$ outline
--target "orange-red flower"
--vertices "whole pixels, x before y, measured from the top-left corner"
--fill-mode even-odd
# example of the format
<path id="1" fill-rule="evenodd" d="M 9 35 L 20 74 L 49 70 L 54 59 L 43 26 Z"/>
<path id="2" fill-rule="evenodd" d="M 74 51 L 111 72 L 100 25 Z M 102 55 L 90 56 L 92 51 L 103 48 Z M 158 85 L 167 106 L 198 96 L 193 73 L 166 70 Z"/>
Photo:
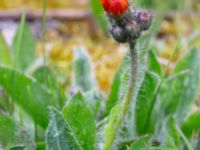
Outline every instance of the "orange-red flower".
<path id="1" fill-rule="evenodd" d="M 119 16 L 125 12 L 127 10 L 128 6 L 128 0 L 101 0 L 101 2 L 105 11 L 109 14 L 112 14 L 114 16 Z"/>

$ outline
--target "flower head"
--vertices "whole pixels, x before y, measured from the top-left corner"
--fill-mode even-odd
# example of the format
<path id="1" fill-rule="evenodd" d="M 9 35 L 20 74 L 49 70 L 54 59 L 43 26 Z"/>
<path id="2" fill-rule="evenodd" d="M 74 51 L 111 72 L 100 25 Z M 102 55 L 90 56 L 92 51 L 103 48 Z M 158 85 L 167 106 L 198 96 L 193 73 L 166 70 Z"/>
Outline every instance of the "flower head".
<path id="1" fill-rule="evenodd" d="M 128 8 L 128 0 L 101 0 L 101 2 L 105 11 L 109 14 L 110 14 L 117 17 L 118 16 L 122 15 Z"/>
<path id="2" fill-rule="evenodd" d="M 137 18 L 137 22 L 141 25 L 141 29 L 144 30 L 150 29 L 148 28 L 150 27 L 152 20 L 152 14 L 149 12 L 144 10 L 140 10 L 142 11 L 139 11 L 136 17 Z"/>

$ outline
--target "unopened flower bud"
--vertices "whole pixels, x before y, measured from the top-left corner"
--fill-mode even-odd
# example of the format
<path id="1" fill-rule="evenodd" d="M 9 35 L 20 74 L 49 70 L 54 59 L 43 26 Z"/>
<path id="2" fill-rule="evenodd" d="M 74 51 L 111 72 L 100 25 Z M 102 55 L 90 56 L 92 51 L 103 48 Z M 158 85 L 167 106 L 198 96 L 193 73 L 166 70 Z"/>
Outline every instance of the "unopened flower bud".
<path id="1" fill-rule="evenodd" d="M 125 43 L 123 42 L 127 42 L 127 38 L 125 34 L 125 33 L 122 28 L 118 26 L 115 26 L 111 28 L 110 31 L 110 32 L 115 40 L 118 42 Z"/>
<path id="2" fill-rule="evenodd" d="M 152 14 L 151 13 L 147 11 L 141 10 L 142 11 L 138 12 L 136 18 L 137 16 L 137 21 L 139 25 L 140 23 L 141 30 L 145 30 L 149 29 L 150 26 L 152 21 Z"/>
<path id="3" fill-rule="evenodd" d="M 132 39 L 137 39 L 140 35 L 141 34 L 140 27 L 136 21 L 132 20 L 132 21 L 127 23 L 125 27 L 126 32 L 129 38 Z"/>

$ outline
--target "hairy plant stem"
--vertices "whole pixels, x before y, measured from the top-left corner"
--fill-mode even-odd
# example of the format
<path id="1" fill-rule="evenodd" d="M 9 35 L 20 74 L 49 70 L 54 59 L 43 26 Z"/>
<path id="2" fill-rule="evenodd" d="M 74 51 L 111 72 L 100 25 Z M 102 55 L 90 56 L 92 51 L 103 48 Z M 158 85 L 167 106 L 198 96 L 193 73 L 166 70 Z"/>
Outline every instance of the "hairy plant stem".
<path id="1" fill-rule="evenodd" d="M 129 42 L 130 46 L 131 63 L 131 70 L 129 80 L 129 85 L 128 89 L 127 94 L 124 98 L 124 106 L 122 110 L 123 117 L 121 121 L 122 121 L 125 116 L 127 112 L 132 99 L 134 94 L 134 90 L 136 85 L 137 75 L 138 64 L 137 61 L 137 52 L 135 48 L 135 42 L 131 43 L 133 42 Z M 121 125 L 121 122 L 120 123 Z"/>
<path id="2" fill-rule="evenodd" d="M 121 107 L 122 107 L 120 111 L 121 112 L 118 117 L 114 126 L 113 126 L 111 135 L 109 139 L 105 139 L 107 140 L 104 146 L 103 150 L 110 150 L 113 142 L 117 134 L 119 128 L 121 124 L 124 119 L 130 105 L 134 95 L 134 91 L 136 86 L 137 76 L 138 65 L 137 60 L 137 50 L 135 48 L 135 39 L 134 42 L 130 41 L 129 43 L 130 47 L 131 63 L 131 70 L 129 79 L 129 83 L 128 90 L 124 97 L 123 98 L 122 103 L 123 103 Z"/>

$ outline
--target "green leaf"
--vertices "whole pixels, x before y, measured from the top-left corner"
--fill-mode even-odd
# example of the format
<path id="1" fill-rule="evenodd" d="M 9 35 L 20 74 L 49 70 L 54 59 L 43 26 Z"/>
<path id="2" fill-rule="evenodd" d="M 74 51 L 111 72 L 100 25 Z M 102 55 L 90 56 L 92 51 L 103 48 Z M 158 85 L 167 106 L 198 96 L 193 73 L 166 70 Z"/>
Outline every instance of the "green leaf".
<path id="1" fill-rule="evenodd" d="M 135 141 L 130 147 L 129 150 L 145 150 L 150 149 L 149 138 L 150 137 L 146 136 L 141 138 L 140 138 Z"/>
<path id="2" fill-rule="evenodd" d="M 11 145 L 11 150 L 12 148 L 17 150 L 18 149 L 22 149 L 35 150 L 36 146 L 34 138 L 34 135 L 30 133 L 30 129 L 25 127 L 26 126 L 20 127 L 18 125 L 17 136 L 17 137 L 14 143 L 12 144 Z"/>
<path id="3" fill-rule="evenodd" d="M 4 89 L 12 98 L 15 102 L 19 104 L 28 114 L 32 116 L 36 123 L 45 128 L 47 126 L 48 122 L 48 106 L 53 105 L 53 103 L 52 96 L 49 91 L 40 85 L 39 83 L 32 79 L 20 73 L 4 67 L 0 67 L 0 84 Z"/>
<path id="4" fill-rule="evenodd" d="M 106 102 L 106 107 L 104 112 L 104 116 L 105 116 L 109 115 L 111 110 L 117 103 L 120 99 L 121 97 L 120 93 L 124 93 L 124 91 L 122 89 L 123 84 L 122 83 L 124 79 L 125 81 L 128 75 L 129 77 L 128 73 L 129 75 L 129 70 L 130 62 L 128 56 L 125 56 L 121 64 L 116 73 L 112 84 L 110 93 Z"/>
<path id="5" fill-rule="evenodd" d="M 124 107 L 122 102 L 119 103 L 113 107 L 110 113 L 108 122 L 107 123 L 105 127 L 105 139 L 104 150 L 112 149 L 110 148 L 113 142 L 113 139 L 115 139 L 116 133 L 116 132 L 121 124 L 121 122 L 124 116 L 123 115 L 125 114 L 123 114 L 121 109 Z"/>
<path id="6" fill-rule="evenodd" d="M 105 96 L 103 92 L 95 90 L 93 90 L 88 92 L 87 92 L 83 94 L 84 98 L 84 99 L 86 103 L 90 108 L 92 110 L 93 114 L 95 117 L 99 115 L 98 114 L 104 101 L 105 101 Z"/>
<path id="7" fill-rule="evenodd" d="M 88 150 L 94 150 L 96 139 L 96 132 L 95 121 L 94 117 L 92 113 L 88 107 L 85 103 L 83 97 L 80 93 L 79 93 L 75 95 L 70 102 L 63 110 L 63 114 L 65 119 L 69 124 L 72 130 L 80 144 L 83 149 Z"/>
<path id="8" fill-rule="evenodd" d="M 37 142 L 37 145 L 36 150 L 46 150 L 47 148 L 46 149 L 47 143 L 46 145 L 47 141 L 46 139 L 46 143 L 44 142 Z"/>
<path id="9" fill-rule="evenodd" d="M 65 120 L 60 112 L 54 108 L 50 108 L 50 122 L 46 131 L 46 136 L 47 150 L 83 150 L 81 147 L 79 142 L 77 138 L 76 139 L 76 135 L 72 130 L 70 126 Z"/>
<path id="10" fill-rule="evenodd" d="M 44 66 L 39 68 L 33 73 L 33 75 L 37 80 L 39 82 L 43 85 L 50 90 L 51 94 L 52 95 L 55 102 L 56 107 L 61 109 L 63 107 L 66 100 L 66 97 L 63 90 L 60 88 L 58 82 L 57 82 L 55 77 L 53 73 L 48 67 Z"/>
<path id="11" fill-rule="evenodd" d="M 39 81 L 40 83 L 48 88 L 55 88 L 56 84 L 56 81 L 54 76 L 52 72 L 48 67 L 44 66 L 37 68 L 33 74 L 33 76 L 36 80 L 37 78 L 38 83 Z"/>
<path id="12" fill-rule="evenodd" d="M 176 127 L 176 123 L 174 118 L 172 117 L 171 117 L 167 119 L 165 127 L 166 132 L 165 139 L 165 146 L 169 148 L 173 148 L 177 150 L 181 149 L 180 148 L 180 143 L 179 134 Z"/>
<path id="13" fill-rule="evenodd" d="M 154 120 L 156 116 L 149 116 L 153 113 L 149 113 L 152 112 L 155 104 L 154 99 L 155 90 L 156 90 L 159 79 L 159 78 L 156 74 L 147 72 L 145 76 L 145 78 L 140 89 L 136 102 L 135 117 L 136 130 L 139 135 L 143 135 L 149 132 L 151 133 L 154 131 L 156 120 L 152 121 L 153 118 Z"/>
<path id="14" fill-rule="evenodd" d="M 148 54 L 148 64 L 147 62 L 149 71 L 151 71 L 157 73 L 158 75 L 162 75 L 162 69 L 156 57 L 156 55 L 151 49 Z"/>
<path id="15" fill-rule="evenodd" d="M 165 108 L 165 115 L 175 114 L 175 117 L 178 121 L 178 123 L 181 123 L 191 108 L 191 107 L 195 101 L 199 86 L 199 82 L 200 70 L 199 71 L 200 66 L 200 62 L 199 53 L 197 49 L 193 49 L 178 63 L 174 70 L 172 75 L 175 75 L 185 70 L 188 70 L 188 72 L 180 76 L 174 80 L 167 80 L 162 88 L 160 95 L 161 95 L 162 100 L 162 104 Z"/>
<path id="16" fill-rule="evenodd" d="M 170 148 L 160 147 L 152 147 L 152 149 L 150 150 L 176 150 L 174 148 Z"/>
<path id="17" fill-rule="evenodd" d="M 10 150 L 24 150 L 25 148 L 25 146 L 14 146 L 10 148 L 8 149 Z"/>
<path id="18" fill-rule="evenodd" d="M 188 140 L 183 133 L 179 126 L 177 124 L 176 129 L 178 132 L 184 143 L 187 148 L 187 150 L 194 150 L 192 146 Z"/>
<path id="19" fill-rule="evenodd" d="M 2 34 L 0 34 L 0 64 L 7 65 L 8 65 L 8 66 L 12 64 L 11 54 L 9 49 L 4 38 Z"/>
<path id="20" fill-rule="evenodd" d="M 4 90 L 0 87 L 0 110 L 3 110 L 9 113 L 10 114 L 12 114 L 14 110 L 13 111 L 13 106 L 10 102 L 9 96 L 8 96 Z"/>
<path id="21" fill-rule="evenodd" d="M 191 137 L 193 133 L 194 133 L 199 130 L 200 130 L 200 111 L 198 111 L 193 113 L 184 121 L 184 122 L 182 126 L 182 130 L 184 134 L 188 137 Z"/>
<path id="22" fill-rule="evenodd" d="M 13 142 L 16 138 L 17 133 L 16 132 L 17 126 L 14 120 L 9 117 L 5 116 L 4 116 L 0 114 L 0 144 L 6 145 Z"/>
<path id="23" fill-rule="evenodd" d="M 36 42 L 34 37 L 29 26 L 26 22 L 25 18 L 25 14 L 23 14 L 22 17 L 21 22 L 18 29 L 13 42 L 13 47 L 15 63 L 15 67 L 16 67 L 20 70 L 25 70 L 32 65 L 35 60 L 36 52 L 35 53 L 36 46 Z"/>
<path id="24" fill-rule="evenodd" d="M 22 148 L 30 150 L 34 150 L 35 148 L 35 143 L 33 139 L 33 134 L 31 134 L 31 127 L 30 123 L 28 128 L 28 126 L 19 126 L 19 125 L 15 120 L 10 117 L 2 115 L 0 115 L 0 148 L 2 145 L 5 150 L 16 149 L 22 149 Z"/>
<path id="25" fill-rule="evenodd" d="M 97 88 L 97 84 L 92 68 L 92 64 L 89 55 L 86 50 L 82 47 L 78 47 L 75 51 L 74 56 L 74 63 L 73 67 L 74 75 L 74 86 L 78 87 L 84 91 L 88 91 Z"/>
<path id="26" fill-rule="evenodd" d="M 103 30 L 107 32 L 108 24 L 106 18 L 104 14 L 104 11 L 100 2 L 101 1 L 95 0 L 90 0 L 89 3 L 90 1 L 90 5 L 91 11 L 93 15 L 96 19 L 98 23 L 99 23 Z"/>

